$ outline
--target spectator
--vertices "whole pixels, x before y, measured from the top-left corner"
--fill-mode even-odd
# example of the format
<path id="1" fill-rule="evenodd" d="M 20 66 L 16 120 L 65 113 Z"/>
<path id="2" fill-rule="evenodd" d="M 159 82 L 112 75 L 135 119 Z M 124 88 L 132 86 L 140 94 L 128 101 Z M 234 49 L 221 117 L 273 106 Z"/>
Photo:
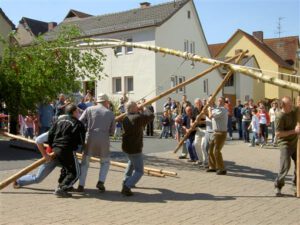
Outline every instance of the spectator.
<path id="1" fill-rule="evenodd" d="M 258 143 L 259 124 L 259 120 L 257 116 L 257 111 L 258 113 L 257 109 L 253 109 L 251 113 L 252 113 L 252 118 L 251 123 L 248 128 L 248 130 L 252 130 L 252 134 L 251 143 L 250 142 L 249 147 L 255 147 L 256 143 Z"/>
<path id="2" fill-rule="evenodd" d="M 167 139 L 168 137 L 170 123 L 169 116 L 167 111 L 164 111 L 163 115 L 161 119 L 161 123 L 162 129 L 160 136 L 160 140 L 163 137 Z"/>
<path id="3" fill-rule="evenodd" d="M 280 112 L 280 110 L 278 106 L 278 102 L 277 101 L 273 101 L 271 105 L 272 106 L 269 111 L 271 125 L 272 135 L 272 144 L 275 145 L 276 145 L 275 127 L 275 124 L 276 114 Z"/>
<path id="4" fill-rule="evenodd" d="M 243 136 L 245 144 L 246 142 L 250 142 L 249 137 L 249 132 L 248 128 L 251 122 L 251 109 L 249 108 L 249 104 L 250 103 L 246 102 L 245 101 L 244 106 L 241 111 L 242 117 Z"/>
<path id="5" fill-rule="evenodd" d="M 227 109 L 228 113 L 228 117 L 227 130 L 229 134 L 230 140 L 233 140 L 232 131 L 233 127 L 232 129 L 232 120 L 233 112 L 232 105 L 229 98 L 225 98 L 225 106 L 223 106 Z"/>
<path id="6" fill-rule="evenodd" d="M 54 109 L 52 105 L 48 103 L 46 104 L 41 104 L 38 109 L 39 121 L 39 127 L 40 125 L 39 133 L 42 134 L 48 131 L 50 128 L 52 124 L 54 115 Z"/>
<path id="7" fill-rule="evenodd" d="M 24 119 L 25 125 L 25 137 L 28 138 L 33 139 L 34 135 L 34 129 L 33 131 L 34 123 L 34 119 L 33 114 L 29 111 L 28 110 L 28 115 L 24 117 L 26 118 Z"/>
<path id="8" fill-rule="evenodd" d="M 259 109 L 258 113 L 259 125 L 259 137 L 261 144 L 261 149 L 267 142 L 267 127 L 269 126 L 270 120 L 269 114 L 266 111 L 264 106 L 261 106 Z"/>
<path id="9" fill-rule="evenodd" d="M 237 101 L 237 105 L 234 109 L 234 117 L 235 117 L 238 128 L 239 138 L 239 140 L 242 140 L 243 138 L 242 120 L 242 116 L 243 117 L 241 112 L 243 107 L 242 103 L 241 105 L 241 100 L 238 99 Z"/>

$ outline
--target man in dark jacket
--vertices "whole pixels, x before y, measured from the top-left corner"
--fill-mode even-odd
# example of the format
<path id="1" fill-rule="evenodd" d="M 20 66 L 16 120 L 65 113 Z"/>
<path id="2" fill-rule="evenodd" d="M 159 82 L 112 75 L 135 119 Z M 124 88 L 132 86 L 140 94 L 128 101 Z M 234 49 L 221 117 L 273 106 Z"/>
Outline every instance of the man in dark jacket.
<path id="1" fill-rule="evenodd" d="M 153 113 L 151 113 L 146 107 L 144 112 L 139 112 L 140 110 L 135 102 L 130 101 L 125 105 L 127 114 L 123 121 L 123 129 L 124 131 L 122 139 L 122 149 L 126 154 L 128 158 L 128 165 L 125 171 L 125 175 L 123 183 L 122 194 L 126 196 L 132 196 L 131 188 L 135 186 L 136 183 L 140 180 L 143 175 L 144 171 L 143 158 L 142 152 L 143 144 L 143 129 L 154 117 Z"/>
<path id="2" fill-rule="evenodd" d="M 72 104 L 66 106 L 65 111 L 67 115 L 62 117 L 58 119 L 54 125 L 50 128 L 49 132 L 48 141 L 50 146 L 55 153 L 57 159 L 62 166 L 65 172 L 61 172 L 60 178 L 60 182 L 54 194 L 60 197 L 71 197 L 72 195 L 67 192 L 67 189 L 72 187 L 77 180 L 80 174 L 79 166 L 76 155 L 76 151 L 79 145 L 84 144 L 85 134 L 85 129 L 83 124 L 78 120 L 79 112 L 76 106 Z"/>

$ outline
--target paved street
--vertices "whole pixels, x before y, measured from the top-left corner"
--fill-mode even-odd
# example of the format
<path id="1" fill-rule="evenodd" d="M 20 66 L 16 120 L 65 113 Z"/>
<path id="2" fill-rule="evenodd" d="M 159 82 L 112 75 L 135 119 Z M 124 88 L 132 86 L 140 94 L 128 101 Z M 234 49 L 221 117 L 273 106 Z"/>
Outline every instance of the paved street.
<path id="1" fill-rule="evenodd" d="M 279 160 L 279 150 L 270 147 L 265 149 L 251 148 L 240 141 L 228 141 L 223 151 L 223 155 L 228 172 L 227 176 L 219 176 L 205 172 L 183 160 L 179 160 L 171 151 L 175 146 L 175 141 L 168 139 L 163 139 L 145 138 L 146 165 L 157 168 L 161 168 L 178 173 L 178 177 L 157 178 L 145 175 L 139 183 L 137 188 L 133 190 L 135 195 L 129 198 L 121 196 L 120 192 L 123 173 L 123 169 L 112 166 L 106 183 L 107 192 L 99 194 L 95 188 L 99 166 L 97 163 L 92 163 L 88 175 L 86 190 L 85 194 L 75 194 L 69 199 L 60 199 L 53 196 L 53 191 L 57 184 L 59 169 L 55 170 L 44 182 L 21 189 L 14 189 L 10 186 L 0 191 L 1 215 L 0 224 L 265 224 L 299 224 L 300 218 L 299 199 L 293 197 L 293 192 L 291 188 L 292 169 L 287 178 L 287 183 L 283 190 L 285 196 L 281 198 L 274 198 L 273 181 L 277 171 Z M 1 165 L 7 165 L 7 169 L 1 167 L 0 178 L 2 180 L 17 172 L 20 167 L 33 161 L 39 155 L 35 153 L 22 150 L 9 150 L 16 154 L 17 160 L 8 159 L 12 156 L 4 157 L 2 151 L 7 142 L 1 140 L 0 144 L 1 154 Z M 112 146 L 113 160 L 125 160 L 119 149 L 120 142 L 114 142 Z"/>

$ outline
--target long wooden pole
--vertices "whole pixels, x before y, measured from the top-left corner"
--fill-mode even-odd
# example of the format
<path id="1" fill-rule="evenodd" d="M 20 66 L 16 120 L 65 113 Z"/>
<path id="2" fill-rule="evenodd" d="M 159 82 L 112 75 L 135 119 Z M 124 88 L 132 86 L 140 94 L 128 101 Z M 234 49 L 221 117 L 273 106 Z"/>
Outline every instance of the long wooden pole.
<path id="1" fill-rule="evenodd" d="M 121 46 L 137 48 L 152 51 L 184 58 L 194 61 L 198 61 L 207 64 L 213 65 L 217 63 L 225 64 L 227 63 L 214 59 L 212 59 L 189 53 L 167 48 L 163 48 L 158 46 L 153 46 L 141 44 L 130 42 L 125 42 L 120 40 L 104 39 L 98 39 L 93 38 L 87 39 L 80 40 L 80 44 L 75 45 L 82 49 L 89 48 L 87 49 L 96 48 L 103 48 L 107 47 L 108 48 Z M 259 70 L 247 68 L 243 66 L 239 65 L 228 65 L 234 72 L 238 72 L 253 78 L 261 81 L 267 83 L 291 90 L 300 92 L 300 85 L 295 83 L 279 79 L 279 78 L 267 75 Z M 85 41 L 87 43 L 81 43 Z M 76 42 L 73 43 L 76 44 Z"/>
<path id="2" fill-rule="evenodd" d="M 144 167 L 144 173 L 150 175 L 160 177 L 165 177 L 166 175 L 162 173 L 156 171 L 152 171 L 152 169 L 149 170 Z M 127 167 L 127 163 L 124 163 L 112 161 L 109 163 L 114 166 L 122 168 L 126 168 Z M 90 160 L 94 162 L 101 162 L 101 159 L 94 157 L 90 157 Z M 77 153 L 77 157 L 80 159 L 82 159 L 82 154 Z"/>
<path id="3" fill-rule="evenodd" d="M 174 87 L 147 101 L 139 106 L 139 107 L 143 107 L 147 105 L 149 105 L 166 96 L 167 96 L 178 89 L 188 85 L 189 84 L 204 76 L 214 70 L 222 66 L 222 64 L 218 63 L 217 64 L 209 68 L 195 76 L 181 83 Z M 119 121 L 123 119 L 126 114 L 124 113 L 115 118 L 116 121 Z M 238 55 L 236 55 L 226 60 L 225 62 L 230 62 L 238 58 Z"/>
<path id="4" fill-rule="evenodd" d="M 217 95 L 222 89 L 232 75 L 233 74 L 233 70 L 231 70 L 230 67 L 228 72 L 221 83 L 217 88 L 211 97 L 208 102 L 203 108 L 199 115 L 196 118 L 192 125 L 188 131 L 179 143 L 173 152 L 176 153 L 183 144 L 184 142 L 189 136 L 193 130 L 195 130 L 196 127 L 199 123 L 201 119 L 201 118 L 205 113 L 209 106 L 213 103 L 215 98 Z M 240 54 L 237 60 L 237 63 L 241 63 L 240 62 L 248 51 L 245 51 Z"/>
<path id="5" fill-rule="evenodd" d="M 300 198 L 300 166 L 300 135 L 298 135 L 297 147 L 296 164 L 296 194 L 297 198 Z M 300 96 L 297 96 L 297 125 L 300 126 Z"/>

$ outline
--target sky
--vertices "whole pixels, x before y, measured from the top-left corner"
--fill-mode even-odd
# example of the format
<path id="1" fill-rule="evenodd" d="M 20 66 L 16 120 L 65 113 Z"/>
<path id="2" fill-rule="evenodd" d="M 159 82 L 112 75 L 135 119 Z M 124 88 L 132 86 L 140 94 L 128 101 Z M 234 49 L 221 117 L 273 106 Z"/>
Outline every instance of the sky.
<path id="1" fill-rule="evenodd" d="M 271 38 L 278 37 L 278 22 L 281 17 L 281 37 L 300 35 L 300 0 L 194 0 L 199 17 L 207 40 L 209 44 L 226 42 L 238 28 L 250 34 L 254 31 L 264 31 L 264 38 Z M 119 12 L 139 7 L 140 2 L 148 1 L 153 5 L 173 1 L 171 0 L 0 0 L 0 7 L 16 26 L 22 17 L 26 17 L 47 22 L 61 22 L 67 14 L 70 9 L 73 9 L 94 15 L 101 15 L 109 13 Z"/>

